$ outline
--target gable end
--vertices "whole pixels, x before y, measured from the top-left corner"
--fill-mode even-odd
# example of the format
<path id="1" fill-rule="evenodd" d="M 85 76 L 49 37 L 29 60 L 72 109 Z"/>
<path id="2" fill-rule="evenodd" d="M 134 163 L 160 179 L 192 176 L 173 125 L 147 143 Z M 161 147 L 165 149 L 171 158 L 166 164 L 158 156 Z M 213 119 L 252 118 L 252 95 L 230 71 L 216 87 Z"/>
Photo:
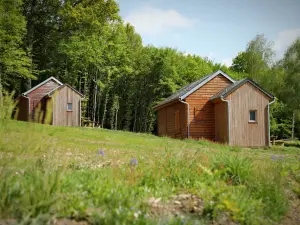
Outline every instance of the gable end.
<path id="1" fill-rule="evenodd" d="M 217 71 L 204 77 L 203 77 L 200 79 L 187 85 L 180 89 L 176 92 L 162 101 L 157 105 L 153 107 L 156 110 L 171 102 L 180 101 L 184 99 L 193 93 L 207 83 L 219 75 L 221 75 L 223 76 L 230 81 L 230 82 L 235 83 L 236 81 L 228 75 L 222 71 L 220 70 Z"/>
<path id="2" fill-rule="evenodd" d="M 49 78 L 35 86 L 29 90 L 23 93 L 22 95 L 25 96 L 38 88 L 45 84 L 51 80 L 52 80 L 61 86 L 62 85 L 64 84 L 60 82 L 60 81 L 53 77 L 51 77 Z"/>
<path id="3" fill-rule="evenodd" d="M 244 85 L 244 84 L 249 83 L 265 95 L 271 99 L 273 99 L 275 98 L 272 94 L 265 90 L 255 82 L 252 80 L 248 78 L 245 78 L 245 79 L 238 81 L 235 83 L 230 85 L 221 91 L 210 99 L 212 101 L 216 99 L 224 98 L 226 97 Z"/>
<path id="4" fill-rule="evenodd" d="M 196 86 L 192 89 L 186 93 L 184 95 L 180 96 L 180 100 L 183 100 L 184 99 L 197 90 L 210 81 L 219 75 L 222 75 L 223 76 L 233 83 L 237 82 L 236 81 L 228 75 L 222 71 L 220 70 L 219 70 L 213 74 L 203 81 Z"/>

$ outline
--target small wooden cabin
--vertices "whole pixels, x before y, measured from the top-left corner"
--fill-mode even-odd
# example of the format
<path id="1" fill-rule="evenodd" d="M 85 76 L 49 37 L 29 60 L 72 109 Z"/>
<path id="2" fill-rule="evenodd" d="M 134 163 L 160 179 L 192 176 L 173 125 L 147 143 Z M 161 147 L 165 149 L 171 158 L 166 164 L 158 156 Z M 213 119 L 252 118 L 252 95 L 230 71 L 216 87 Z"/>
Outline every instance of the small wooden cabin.
<path id="1" fill-rule="evenodd" d="M 37 85 L 17 98 L 17 114 L 16 116 L 18 120 L 35 122 L 44 123 L 50 124 L 58 126 L 81 126 L 81 99 L 84 96 L 68 84 L 64 84 L 59 81 L 54 77 L 50 77 L 41 83 Z"/>
<path id="2" fill-rule="evenodd" d="M 186 138 L 199 139 L 203 138 L 233 146 L 252 147 L 261 147 L 270 145 L 270 136 L 269 105 L 275 100 L 274 96 L 265 90 L 256 83 L 250 79 L 245 79 L 236 81 L 223 71 L 219 70 L 196 81 L 184 87 L 154 107 L 157 112 L 158 120 L 158 135 L 182 139 Z"/>

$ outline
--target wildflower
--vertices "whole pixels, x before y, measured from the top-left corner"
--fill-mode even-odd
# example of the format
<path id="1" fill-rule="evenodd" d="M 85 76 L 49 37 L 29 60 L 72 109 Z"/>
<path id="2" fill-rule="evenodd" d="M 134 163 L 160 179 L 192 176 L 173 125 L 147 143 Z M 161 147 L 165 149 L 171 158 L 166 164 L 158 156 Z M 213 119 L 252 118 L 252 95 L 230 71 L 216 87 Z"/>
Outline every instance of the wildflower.
<path id="1" fill-rule="evenodd" d="M 277 160 L 277 156 L 276 155 L 272 155 L 271 158 L 274 162 L 275 161 Z"/>
<path id="2" fill-rule="evenodd" d="M 138 160 L 135 158 L 131 160 L 130 163 L 131 166 L 137 166 L 138 164 Z"/>
<path id="3" fill-rule="evenodd" d="M 99 149 L 97 155 L 100 156 L 100 155 L 104 157 L 105 155 L 104 151 L 101 149 Z"/>

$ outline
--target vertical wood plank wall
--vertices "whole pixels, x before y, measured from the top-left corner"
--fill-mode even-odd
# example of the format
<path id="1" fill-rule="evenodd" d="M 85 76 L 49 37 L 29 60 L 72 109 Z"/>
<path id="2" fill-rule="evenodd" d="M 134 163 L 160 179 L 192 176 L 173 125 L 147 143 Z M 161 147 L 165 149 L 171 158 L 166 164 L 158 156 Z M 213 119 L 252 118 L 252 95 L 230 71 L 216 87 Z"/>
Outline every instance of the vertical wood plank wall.
<path id="1" fill-rule="evenodd" d="M 232 83 L 228 79 L 221 75 L 218 75 L 199 89 L 186 98 L 186 102 L 190 103 L 190 137 L 197 139 L 200 138 L 205 138 L 211 140 L 215 140 L 215 112 L 214 103 L 209 102 L 210 98 L 226 87 Z M 200 108 L 202 115 L 200 116 L 195 115 L 194 111 L 195 107 Z M 196 119 L 201 117 L 201 120 Z"/>
<path id="2" fill-rule="evenodd" d="M 28 121 L 29 119 L 29 99 L 22 96 L 18 99 L 17 106 L 16 105 L 17 109 L 17 114 L 16 116 L 17 120 L 24 121 Z"/>
<path id="3" fill-rule="evenodd" d="M 215 104 L 215 141 L 222 143 L 228 143 L 228 107 L 226 102 L 225 102 L 222 101 Z"/>
<path id="4" fill-rule="evenodd" d="M 81 98 L 77 93 L 67 86 L 65 86 L 56 92 L 53 96 L 53 125 L 62 126 L 80 126 L 80 113 L 81 115 L 80 102 Z M 72 103 L 73 109 L 72 111 L 67 111 L 67 105 L 68 103 Z"/>
<path id="5" fill-rule="evenodd" d="M 170 105 L 168 105 L 158 110 L 158 135 L 161 136 L 165 136 L 182 139 L 187 137 L 187 114 L 187 110 L 186 105 L 180 102 L 177 102 Z M 178 110 L 179 111 L 180 123 L 180 132 L 178 133 L 176 132 L 175 123 L 175 114 Z"/>
<path id="6" fill-rule="evenodd" d="M 226 99 L 230 101 L 230 145 L 237 146 L 250 147 L 260 147 L 268 145 L 268 128 L 267 124 L 268 124 L 267 108 L 270 100 L 267 96 L 257 89 L 250 84 L 246 83 L 241 87 L 228 96 Z M 249 110 L 257 110 L 257 123 L 249 123 Z"/>

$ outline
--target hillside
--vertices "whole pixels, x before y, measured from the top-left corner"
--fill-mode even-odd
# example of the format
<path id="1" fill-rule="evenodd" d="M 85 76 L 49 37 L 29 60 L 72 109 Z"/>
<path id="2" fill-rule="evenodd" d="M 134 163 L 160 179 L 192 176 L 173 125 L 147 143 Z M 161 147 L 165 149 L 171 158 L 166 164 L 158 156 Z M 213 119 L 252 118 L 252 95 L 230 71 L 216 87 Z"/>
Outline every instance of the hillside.
<path id="1" fill-rule="evenodd" d="M 300 151 L 296 148 L 278 147 L 270 149 L 243 149 L 212 143 L 207 141 L 177 140 L 150 135 L 100 129 L 59 127 L 10 121 L 0 121 L 0 223 L 44 224 L 48 222 L 52 224 L 201 224 L 268 224 L 273 223 L 296 224 L 299 217 L 300 179 Z"/>

